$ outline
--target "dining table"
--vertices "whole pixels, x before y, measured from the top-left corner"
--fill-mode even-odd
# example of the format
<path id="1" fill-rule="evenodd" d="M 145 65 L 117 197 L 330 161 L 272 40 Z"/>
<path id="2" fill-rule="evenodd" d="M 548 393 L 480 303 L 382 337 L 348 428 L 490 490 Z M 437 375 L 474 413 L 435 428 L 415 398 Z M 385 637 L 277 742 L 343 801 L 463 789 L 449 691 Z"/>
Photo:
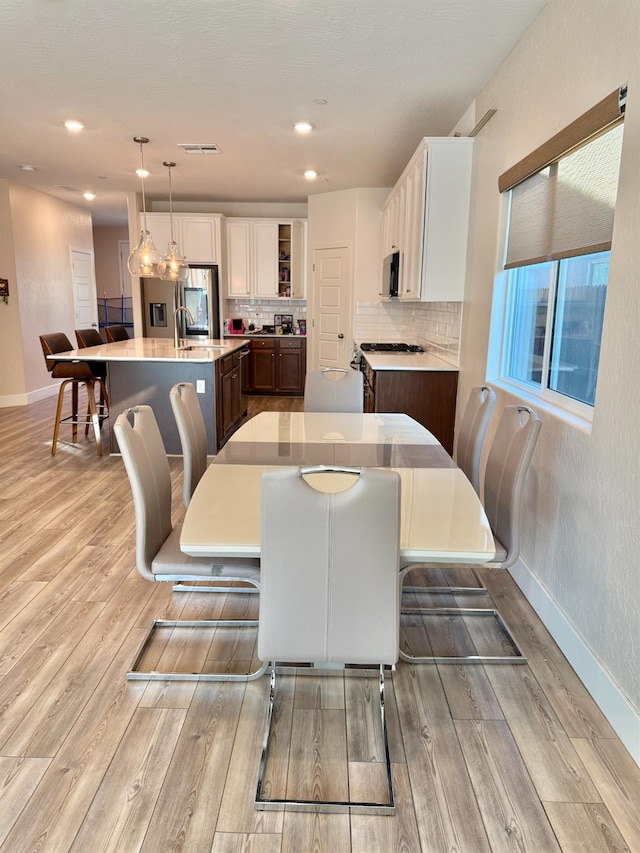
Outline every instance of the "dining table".
<path id="1" fill-rule="evenodd" d="M 190 556 L 231 557 L 259 557 L 261 545 L 261 481 L 263 472 L 272 467 L 293 466 L 305 469 L 338 467 L 355 468 L 369 467 L 388 468 L 398 472 L 401 483 L 401 522 L 400 561 L 435 563 L 488 563 L 495 557 L 493 536 L 481 502 L 467 477 L 433 435 L 415 420 L 404 414 L 307 413 L 265 411 L 253 417 L 237 430 L 204 473 L 189 503 L 180 535 L 180 549 Z M 312 473 L 304 474 L 315 488 L 329 492 L 348 487 L 354 476 L 348 473 Z"/>

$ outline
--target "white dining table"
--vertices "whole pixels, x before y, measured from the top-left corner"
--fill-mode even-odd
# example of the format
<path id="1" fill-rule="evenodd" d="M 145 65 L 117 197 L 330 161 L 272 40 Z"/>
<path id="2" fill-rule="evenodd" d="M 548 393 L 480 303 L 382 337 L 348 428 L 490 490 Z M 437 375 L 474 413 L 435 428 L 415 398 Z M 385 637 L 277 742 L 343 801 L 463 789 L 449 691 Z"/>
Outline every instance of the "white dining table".
<path id="1" fill-rule="evenodd" d="M 261 477 L 266 468 L 285 466 L 334 466 L 390 468 L 398 472 L 401 482 L 401 559 L 434 563 L 487 563 L 494 558 L 494 540 L 484 509 L 470 482 L 431 433 L 410 417 L 402 414 L 349 414 L 282 412 L 263 412 L 248 421 L 234 434 L 206 471 L 196 489 L 187 510 L 180 537 L 180 549 L 190 556 L 232 557 L 259 557 L 261 534 Z M 348 487 L 353 474 L 306 474 L 316 488 L 329 492 Z"/>

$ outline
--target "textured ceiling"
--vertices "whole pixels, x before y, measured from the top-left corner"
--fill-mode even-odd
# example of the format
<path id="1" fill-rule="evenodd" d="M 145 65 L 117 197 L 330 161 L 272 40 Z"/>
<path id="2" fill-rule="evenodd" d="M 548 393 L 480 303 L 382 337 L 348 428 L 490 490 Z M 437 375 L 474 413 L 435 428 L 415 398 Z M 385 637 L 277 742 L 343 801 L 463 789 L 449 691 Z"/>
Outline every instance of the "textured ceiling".
<path id="1" fill-rule="evenodd" d="M 93 210 L 96 224 L 126 222 L 125 193 L 139 189 L 139 151 L 132 136 L 145 135 L 152 141 L 145 147 L 145 164 L 151 173 L 146 182 L 148 199 L 166 200 L 168 183 L 162 160 L 175 160 L 173 200 L 305 202 L 308 194 L 355 187 L 392 186 L 423 135 L 447 135 L 544 4 L 546 0 L 165 0 L 2 0 L 0 7 L 0 81 L 0 176 L 38 189 Z M 185 155 L 177 143 L 213 143 L 222 149 L 219 155 Z M 292 124 L 305 118 L 316 126 L 306 138 L 292 132 Z M 87 129 L 72 136 L 61 124 L 67 118 L 80 119 Z M 318 171 L 319 179 L 310 184 L 301 175 L 309 167 Z M 88 189 L 98 195 L 90 204 L 80 194 Z M 34 165 L 34 172 L 21 171 L 20 164 Z"/>

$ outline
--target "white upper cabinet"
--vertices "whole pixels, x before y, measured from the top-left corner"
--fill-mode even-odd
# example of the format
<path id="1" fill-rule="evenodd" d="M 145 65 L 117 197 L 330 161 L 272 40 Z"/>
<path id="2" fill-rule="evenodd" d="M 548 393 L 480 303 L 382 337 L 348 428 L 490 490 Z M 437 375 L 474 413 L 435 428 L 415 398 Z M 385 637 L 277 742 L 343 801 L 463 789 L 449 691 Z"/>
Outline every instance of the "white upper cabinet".
<path id="1" fill-rule="evenodd" d="M 232 298 L 252 297 L 257 298 L 304 297 L 304 220 L 290 220 L 227 218 L 225 222 L 227 258 L 227 297 Z"/>
<path id="2" fill-rule="evenodd" d="M 385 202 L 383 210 L 383 256 L 400 250 L 400 299 L 430 301 L 462 301 L 464 297 L 471 182 L 473 140 L 469 138 L 424 138 Z"/>
<path id="3" fill-rule="evenodd" d="M 221 215 L 214 216 L 198 215 L 180 215 L 182 227 L 182 241 L 179 245 L 188 262 L 199 262 L 220 263 L 221 255 Z"/>
<path id="4" fill-rule="evenodd" d="M 195 214 L 173 213 L 173 236 L 188 263 L 220 264 L 221 260 L 221 226 L 222 214 Z M 157 247 L 164 256 L 166 252 L 170 237 L 170 218 L 168 213 L 153 212 L 147 214 L 147 226 Z M 143 226 L 143 217 L 141 213 L 140 218 L 141 229 Z"/>

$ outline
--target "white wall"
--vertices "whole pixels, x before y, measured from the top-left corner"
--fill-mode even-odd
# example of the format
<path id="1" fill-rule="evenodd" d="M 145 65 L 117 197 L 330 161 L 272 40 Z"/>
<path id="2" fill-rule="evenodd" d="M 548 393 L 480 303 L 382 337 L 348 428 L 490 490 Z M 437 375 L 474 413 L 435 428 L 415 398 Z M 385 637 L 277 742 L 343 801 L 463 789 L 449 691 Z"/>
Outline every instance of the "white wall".
<path id="1" fill-rule="evenodd" d="M 635 758 L 640 763 L 640 451 L 640 300 L 637 295 L 640 266 L 640 63 L 637 35 L 640 30 L 640 4 L 626 0 L 555 0 L 548 4 L 476 100 L 476 121 L 491 107 L 498 111 L 476 138 L 469 273 L 463 320 L 459 412 L 472 385 L 485 379 L 493 288 L 496 275 L 504 208 L 497 190 L 497 176 L 620 85 L 628 82 L 629 91 L 598 386 L 592 431 L 582 431 L 549 412 L 541 411 L 543 427 L 527 483 L 522 556 L 513 573 Z M 514 399 L 500 392 L 498 410 Z"/>
<path id="2" fill-rule="evenodd" d="M 119 241 L 129 241 L 129 235 L 127 226 L 102 226 L 93 228 L 93 237 L 95 257 L 96 288 L 98 297 L 117 298 L 121 296 Z"/>
<path id="3" fill-rule="evenodd" d="M 354 301 L 379 299 L 382 272 L 381 253 L 382 225 L 382 204 L 389 192 L 388 188 L 367 189 L 359 188 L 309 196 L 308 213 L 308 258 L 311 259 L 315 248 L 343 245 L 350 246 L 354 254 Z M 313 277 L 309 269 L 308 283 L 312 283 Z M 311 296 L 308 292 L 307 296 L 310 304 Z"/>
<path id="4" fill-rule="evenodd" d="M 20 388 L 15 388 L 15 376 L 10 375 L 13 371 L 3 370 L 0 376 L 0 406 L 25 404 L 55 391 L 58 383 L 52 383 L 46 368 L 38 336 L 43 333 L 62 331 L 74 342 L 74 305 L 70 249 L 93 252 L 91 215 L 84 210 L 40 192 L 15 184 L 9 184 L 9 200 L 16 282 L 12 282 L 12 302 L 16 299 L 19 306 L 18 322 L 11 332 L 13 336 L 19 335 L 23 366 Z M 5 363 L 19 365 L 20 350 L 16 348 L 16 355 Z"/>
<path id="5" fill-rule="evenodd" d="M 24 396 L 25 386 L 24 361 L 22 348 L 20 311 L 13 239 L 13 227 L 10 202 L 10 186 L 8 180 L 0 179 L 0 276 L 8 280 L 9 294 L 7 302 L 0 301 L 0 363 L 3 367 L 0 371 L 0 406 L 23 405 L 26 401 Z"/>

